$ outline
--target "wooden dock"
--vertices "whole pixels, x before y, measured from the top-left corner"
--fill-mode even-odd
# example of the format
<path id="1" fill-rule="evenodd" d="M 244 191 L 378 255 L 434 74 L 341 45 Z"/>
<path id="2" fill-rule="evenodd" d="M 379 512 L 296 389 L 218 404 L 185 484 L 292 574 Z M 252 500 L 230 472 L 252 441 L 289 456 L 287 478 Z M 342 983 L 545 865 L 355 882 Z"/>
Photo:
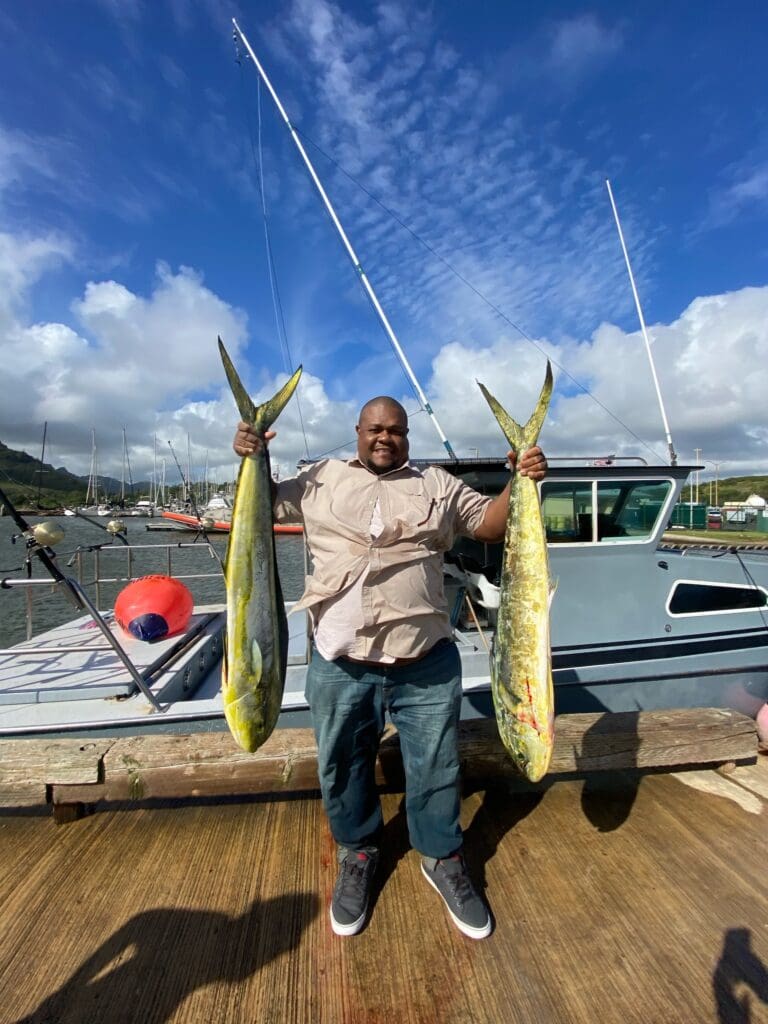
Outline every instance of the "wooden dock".
<path id="1" fill-rule="evenodd" d="M 768 756 L 764 752 L 742 767 L 667 772 L 611 771 L 557 774 L 538 787 L 524 787 L 501 774 L 488 783 L 469 778 L 462 810 L 467 860 L 494 913 L 495 931 L 481 943 L 465 938 L 449 923 L 439 898 L 420 874 L 418 856 L 410 849 L 400 793 L 383 794 L 386 825 L 378 884 L 369 924 L 360 935 L 348 939 L 332 935 L 326 913 L 337 865 L 319 799 L 310 795 L 204 797 L 111 804 L 60 829 L 43 803 L 0 810 L 0 1009 L 1 1021 L 29 1024 L 202 1024 L 626 1024 L 757 1024 L 768 1021 L 768 887 L 766 883 Z"/>

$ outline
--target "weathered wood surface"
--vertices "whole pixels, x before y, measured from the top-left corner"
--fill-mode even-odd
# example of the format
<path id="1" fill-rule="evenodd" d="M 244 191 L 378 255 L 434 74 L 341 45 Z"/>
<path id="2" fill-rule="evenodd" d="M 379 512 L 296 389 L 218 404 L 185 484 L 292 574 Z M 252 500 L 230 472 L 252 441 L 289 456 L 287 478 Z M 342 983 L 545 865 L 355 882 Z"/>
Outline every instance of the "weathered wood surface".
<path id="1" fill-rule="evenodd" d="M 301 792 L 317 788 L 316 749 L 312 730 L 280 729 L 253 755 L 237 749 L 229 733 L 199 733 L 188 735 L 157 735 L 90 742 L 74 740 L 40 741 L 9 741 L 0 745 L 0 799 L 7 805 L 33 805 L 48 800 L 58 806 L 155 798 Z M 742 761 L 755 757 L 757 746 L 755 723 L 746 716 L 724 709 L 687 709 L 679 710 L 613 714 L 562 715 L 556 722 L 556 739 L 550 775 Z M 517 775 L 500 741 L 493 719 L 462 722 L 460 734 L 461 772 L 466 783 Z M 377 768 L 378 783 L 385 788 L 403 790 L 402 768 L 396 731 L 389 730 L 381 745 Z"/>
<path id="2" fill-rule="evenodd" d="M 384 794 L 385 827 L 376 893 L 368 926 L 355 938 L 333 936 L 326 912 L 335 877 L 334 850 L 318 799 L 267 800 L 107 810 L 55 831 L 47 819 L 24 814 L 0 818 L 2 865 L 0 876 L 0 1019 L 18 1024 L 201 1024 L 534 1024 L 764 1024 L 768 1018 L 768 889 L 765 883 L 766 802 L 757 797 L 747 807 L 728 795 L 740 785 L 709 770 L 720 786 L 715 796 L 665 772 L 631 780 L 621 774 L 597 773 L 584 780 L 561 776 L 540 792 L 515 793 L 505 781 L 470 794 L 462 804 L 467 861 L 495 916 L 495 931 L 482 943 L 466 939 L 450 924 L 438 898 L 420 874 L 418 854 L 410 850 L 401 796 Z M 768 774 L 768 756 L 756 762 Z"/>

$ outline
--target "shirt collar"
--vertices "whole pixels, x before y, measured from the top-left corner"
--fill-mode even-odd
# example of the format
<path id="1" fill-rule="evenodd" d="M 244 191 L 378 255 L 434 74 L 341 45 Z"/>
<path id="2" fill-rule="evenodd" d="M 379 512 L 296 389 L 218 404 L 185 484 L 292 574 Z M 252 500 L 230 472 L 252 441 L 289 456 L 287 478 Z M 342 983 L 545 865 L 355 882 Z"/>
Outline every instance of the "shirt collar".
<path id="1" fill-rule="evenodd" d="M 379 474 L 374 473 L 360 460 L 358 455 L 346 460 L 347 465 L 360 467 L 373 476 L 383 478 L 407 471 L 413 475 L 422 475 L 419 469 L 411 465 L 409 460 L 396 469 L 391 470 L 385 473 Z"/>

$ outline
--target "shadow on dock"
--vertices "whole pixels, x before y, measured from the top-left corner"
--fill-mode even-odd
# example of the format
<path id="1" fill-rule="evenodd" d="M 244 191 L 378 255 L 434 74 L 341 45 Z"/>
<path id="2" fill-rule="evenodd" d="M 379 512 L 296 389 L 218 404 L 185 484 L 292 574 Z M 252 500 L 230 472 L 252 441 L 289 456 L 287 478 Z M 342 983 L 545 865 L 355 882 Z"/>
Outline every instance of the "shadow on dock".
<path id="1" fill-rule="evenodd" d="M 712 979 L 719 1024 L 749 1024 L 753 1021 L 750 992 L 765 1005 L 768 1005 L 768 969 L 751 947 L 752 939 L 750 930 L 746 928 L 734 928 L 726 931 L 722 951 Z"/>
<path id="2" fill-rule="evenodd" d="M 217 912 L 175 909 L 153 909 L 136 915 L 97 949 L 63 985 L 40 1004 L 36 1010 L 13 1024 L 43 1024 L 105 1020 L 104 1013 L 109 1012 L 109 1022 L 147 1020 L 160 1022 L 170 1019 L 176 1009 L 194 990 L 219 982 L 232 983 L 243 982 L 273 960 L 298 946 L 304 931 L 319 912 L 320 903 L 316 893 L 296 893 L 256 902 L 239 917 Z"/>
<path id="3" fill-rule="evenodd" d="M 615 729 L 616 716 L 607 713 L 585 732 L 580 756 L 577 760 L 578 767 L 587 773 L 581 793 L 581 806 L 586 817 L 599 832 L 608 832 L 616 830 L 627 821 L 636 800 L 641 777 L 637 770 L 637 754 L 640 742 L 638 731 L 639 712 L 621 713 L 622 725 L 622 751 L 628 764 L 628 769 L 617 773 L 594 772 L 594 768 L 610 740 L 610 735 Z"/>

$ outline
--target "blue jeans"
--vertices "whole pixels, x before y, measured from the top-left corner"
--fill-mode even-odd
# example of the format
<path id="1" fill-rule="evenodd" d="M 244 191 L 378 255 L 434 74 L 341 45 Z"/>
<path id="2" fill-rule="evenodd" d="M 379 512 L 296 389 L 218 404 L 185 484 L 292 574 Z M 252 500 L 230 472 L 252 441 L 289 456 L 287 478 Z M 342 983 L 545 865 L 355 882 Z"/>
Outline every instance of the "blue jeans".
<path id="1" fill-rule="evenodd" d="M 461 671 L 459 654 L 453 642 L 440 643 L 418 661 L 397 665 L 366 665 L 343 658 L 328 662 L 314 649 L 307 674 L 306 696 L 311 710 L 318 749 L 319 777 L 324 806 L 336 843 L 353 850 L 378 845 L 384 823 L 375 780 L 375 762 L 387 710 L 398 731 L 406 778 L 406 811 L 411 845 L 425 857 L 445 858 L 461 847 L 459 772 L 457 733 L 461 700 Z"/>

